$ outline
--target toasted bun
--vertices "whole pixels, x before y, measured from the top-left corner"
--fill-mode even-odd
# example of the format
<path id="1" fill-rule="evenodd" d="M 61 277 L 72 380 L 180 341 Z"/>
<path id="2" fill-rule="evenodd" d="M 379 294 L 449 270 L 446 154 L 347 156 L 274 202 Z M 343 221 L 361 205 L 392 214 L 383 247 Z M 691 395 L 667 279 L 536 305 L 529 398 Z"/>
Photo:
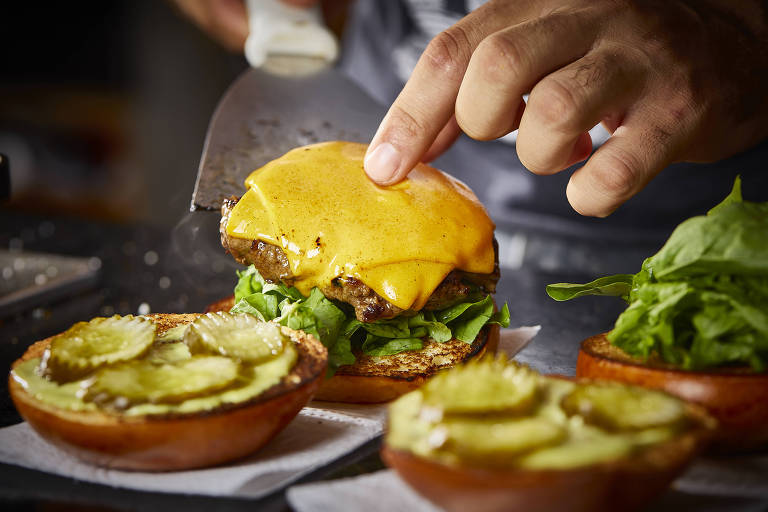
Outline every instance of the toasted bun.
<path id="1" fill-rule="evenodd" d="M 287 425 L 311 398 L 325 374 L 327 355 L 325 347 L 315 338 L 302 332 L 283 328 L 283 332 L 293 340 L 298 353 L 298 359 L 292 371 L 277 384 L 255 398 L 241 404 L 225 405 L 214 410 L 196 413 L 129 417 L 103 412 L 76 412 L 51 406 L 40 402 L 11 377 L 9 381 L 10 394 L 19 412 L 42 437 L 62 449 L 84 460 L 101 466 L 144 471 L 178 470 L 214 465 L 245 456 L 259 449 Z M 149 314 L 156 323 L 158 333 L 194 320 L 199 314 Z M 53 337 L 34 343 L 12 367 L 32 358 L 40 357 Z"/>
<path id="2" fill-rule="evenodd" d="M 755 373 L 748 368 L 734 368 L 703 372 L 681 370 L 671 365 L 656 361 L 645 362 L 628 354 L 610 343 L 603 333 L 582 342 L 578 357 L 576 372 L 577 376 L 600 379 L 609 379 L 656 389 L 660 389 L 706 408 L 720 422 L 712 447 L 719 451 L 746 451 L 768 446 L 768 373 Z"/>
<path id="3" fill-rule="evenodd" d="M 230 296 L 222 299 L 210 304 L 205 308 L 204 313 L 226 311 L 230 311 L 234 305 L 234 295 Z"/>
<path id="4" fill-rule="evenodd" d="M 456 365 L 487 353 L 495 353 L 498 345 L 500 328 L 497 324 L 484 328 L 472 344 L 454 339 L 444 343 L 438 343 L 428 339 L 421 351 L 410 351 L 390 356 L 369 356 L 362 354 L 356 354 L 357 359 L 354 364 L 339 367 L 332 378 L 323 381 L 314 397 L 317 400 L 352 403 L 381 403 L 390 401 L 404 394 L 420 387 L 431 377 L 439 371 Z M 234 298 L 230 297 L 218 301 L 208 306 L 205 312 L 228 311 L 233 306 Z"/>
<path id="5" fill-rule="evenodd" d="M 424 496 L 448 511 L 465 511 L 484 512 L 518 510 L 529 510 L 539 512 L 637 510 L 665 489 L 683 470 L 709 438 L 711 420 L 701 408 L 690 404 L 688 414 L 695 426 L 680 436 L 623 459 L 566 470 L 493 469 L 476 467 L 455 467 L 384 446 L 381 453 L 383 461 L 396 471 L 402 479 Z"/>
<path id="6" fill-rule="evenodd" d="M 471 345 L 456 339 L 441 343 L 430 340 L 426 341 L 422 350 L 403 352 L 394 355 L 380 357 L 357 354 L 356 364 L 339 367 L 333 377 L 323 382 L 315 396 L 316 400 L 356 403 L 380 403 L 390 401 L 425 384 L 427 380 L 438 372 L 489 352 L 495 352 L 499 336 L 499 325 L 493 325 L 482 330 L 475 341 Z"/>

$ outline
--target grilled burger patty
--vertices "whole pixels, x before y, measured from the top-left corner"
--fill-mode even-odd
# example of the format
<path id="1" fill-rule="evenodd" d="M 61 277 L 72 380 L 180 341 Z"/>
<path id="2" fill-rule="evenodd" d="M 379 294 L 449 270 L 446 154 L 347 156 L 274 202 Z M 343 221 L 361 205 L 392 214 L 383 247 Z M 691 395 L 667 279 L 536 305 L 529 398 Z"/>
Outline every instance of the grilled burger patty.
<path id="1" fill-rule="evenodd" d="M 231 212 L 238 200 L 234 197 L 223 201 L 220 228 L 222 246 L 240 263 L 246 265 L 253 264 L 266 280 L 291 285 L 294 277 L 290 269 L 288 258 L 280 247 L 257 240 L 235 238 L 228 235 L 226 228 Z M 321 290 L 326 297 L 350 304 L 354 308 L 357 319 L 363 322 L 371 322 L 381 319 L 393 318 L 404 311 L 390 303 L 362 282 L 351 276 L 339 276 Z M 467 298 L 477 286 L 486 294 L 495 292 L 495 287 L 500 275 L 498 264 L 498 249 L 494 240 L 494 248 L 496 252 L 496 264 L 493 272 L 489 274 L 477 274 L 454 270 L 450 272 L 429 298 L 423 309 L 428 310 L 437 310 L 446 308 Z"/>

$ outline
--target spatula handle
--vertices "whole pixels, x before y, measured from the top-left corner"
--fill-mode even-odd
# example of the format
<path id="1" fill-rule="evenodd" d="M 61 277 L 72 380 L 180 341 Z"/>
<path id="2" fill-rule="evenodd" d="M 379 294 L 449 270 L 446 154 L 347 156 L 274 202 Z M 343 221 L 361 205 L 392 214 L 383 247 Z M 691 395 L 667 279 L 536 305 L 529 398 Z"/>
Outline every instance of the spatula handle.
<path id="1" fill-rule="evenodd" d="M 334 36 L 322 23 L 319 5 L 309 8 L 301 8 L 288 5 L 278 0 L 247 0 L 247 7 L 250 33 L 245 45 L 245 55 L 251 67 L 261 67 L 270 55 L 311 57 L 323 59 L 332 63 L 338 55 L 338 44 Z"/>

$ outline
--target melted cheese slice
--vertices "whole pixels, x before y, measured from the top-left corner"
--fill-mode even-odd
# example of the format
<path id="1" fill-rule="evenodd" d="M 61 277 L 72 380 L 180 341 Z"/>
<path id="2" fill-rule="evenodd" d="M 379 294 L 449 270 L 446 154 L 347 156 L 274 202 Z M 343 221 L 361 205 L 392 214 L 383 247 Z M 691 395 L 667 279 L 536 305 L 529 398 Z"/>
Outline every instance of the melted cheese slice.
<path id="1" fill-rule="evenodd" d="M 295 149 L 255 171 L 246 180 L 247 191 L 234 208 L 227 226 L 228 235 L 239 238 L 256 239 L 282 247 L 286 254 L 295 279 L 294 285 L 306 296 L 314 286 L 325 287 L 335 278 L 344 275 L 355 277 L 393 304 L 402 309 L 420 309 L 441 281 L 455 268 L 474 273 L 489 273 L 494 270 L 493 225 L 484 208 L 470 189 L 459 181 L 425 164 L 419 164 L 404 181 L 389 187 L 379 187 L 368 179 L 362 168 L 366 145 L 346 142 L 327 142 Z"/>

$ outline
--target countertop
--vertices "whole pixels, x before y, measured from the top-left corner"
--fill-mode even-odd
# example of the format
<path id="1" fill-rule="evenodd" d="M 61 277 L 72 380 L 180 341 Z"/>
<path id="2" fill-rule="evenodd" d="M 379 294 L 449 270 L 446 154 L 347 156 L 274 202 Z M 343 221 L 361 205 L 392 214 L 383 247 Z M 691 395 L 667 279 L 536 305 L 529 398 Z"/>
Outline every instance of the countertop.
<path id="1" fill-rule="evenodd" d="M 0 248 L 96 258 L 101 262 L 96 284 L 71 296 L 0 319 L 0 365 L 6 369 L 33 342 L 63 330 L 75 322 L 96 316 L 145 312 L 179 312 L 202 311 L 206 305 L 232 292 L 236 267 L 218 246 L 215 214 L 203 212 L 187 215 L 172 231 L 144 226 L 125 226 L 72 218 L 49 218 L 0 210 Z M 623 304 L 618 299 L 591 297 L 559 304 L 546 297 L 544 285 L 558 281 L 591 279 L 596 262 L 605 272 L 634 271 L 653 248 L 654 242 L 624 245 L 607 252 L 603 246 L 592 246 L 545 235 L 502 223 L 498 229 L 502 275 L 496 301 L 509 303 L 512 325 L 542 325 L 539 335 L 517 358 L 542 371 L 573 375 L 579 342 L 590 335 L 610 329 Z M 96 485 L 8 465 L 0 465 L 0 504 L 4 507 L 35 509 L 47 505 L 62 508 L 89 508 L 112 510 L 164 510 L 171 506 L 188 510 L 283 510 L 287 508 L 283 491 L 257 501 L 138 492 Z M 651 509 L 756 510 L 767 508 L 768 504 L 746 499 L 699 497 L 670 491 Z M 373 441 L 331 465 L 300 480 L 305 482 L 359 474 L 383 468 L 377 454 L 378 441 Z M 20 422 L 8 394 L 5 380 L 0 395 L 0 427 Z"/>

